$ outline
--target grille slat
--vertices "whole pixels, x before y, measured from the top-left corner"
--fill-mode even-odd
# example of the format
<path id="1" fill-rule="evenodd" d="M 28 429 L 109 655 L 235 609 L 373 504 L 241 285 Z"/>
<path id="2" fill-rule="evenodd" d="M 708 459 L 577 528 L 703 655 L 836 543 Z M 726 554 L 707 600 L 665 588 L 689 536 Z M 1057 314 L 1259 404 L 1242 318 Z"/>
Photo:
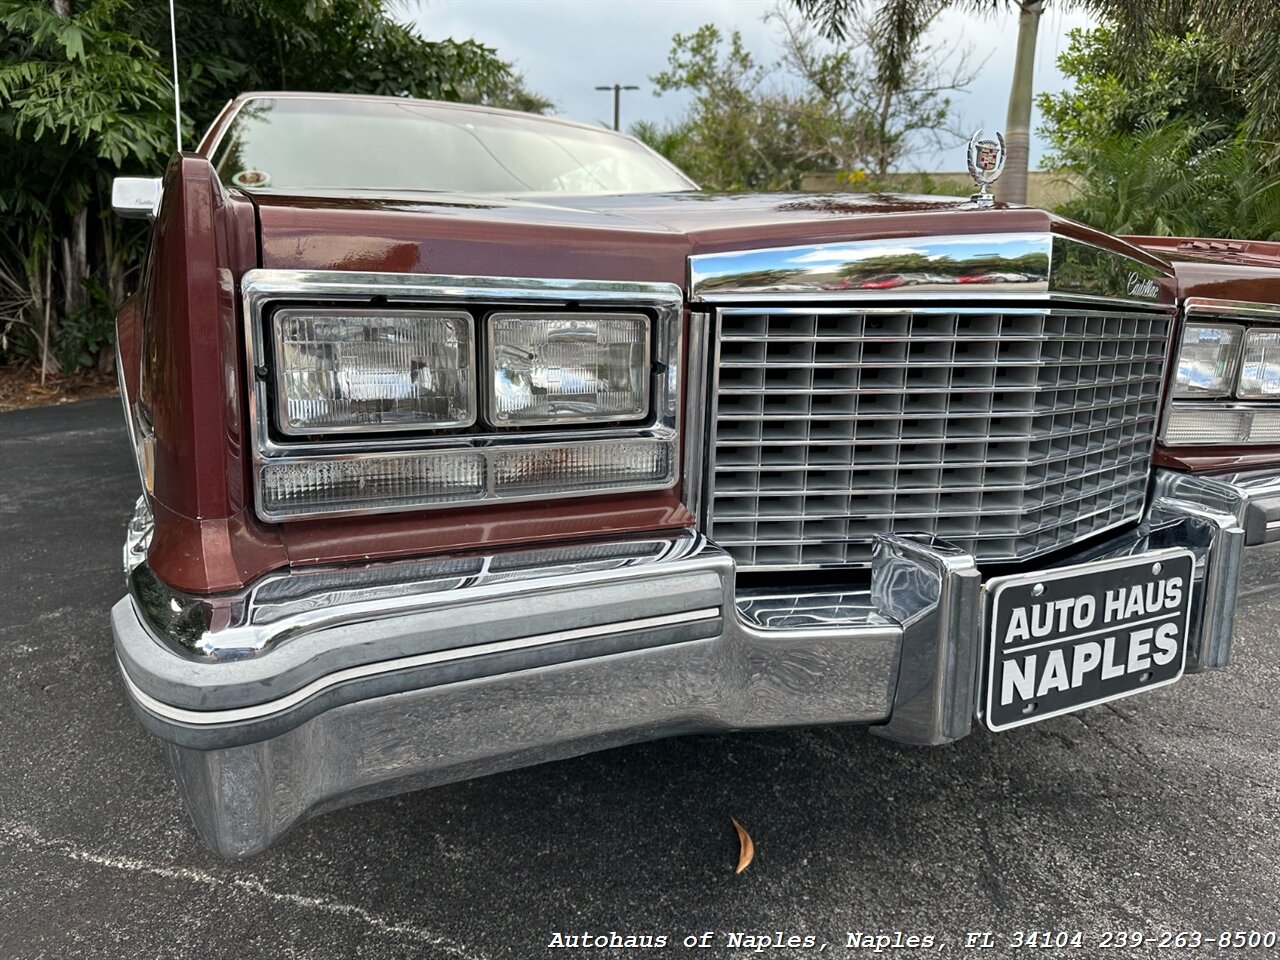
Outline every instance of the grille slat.
<path id="1" fill-rule="evenodd" d="M 869 566 L 872 538 L 879 533 L 937 533 L 989 563 L 1025 560 L 1138 517 L 1144 503 L 1171 320 L 1168 313 L 1061 308 L 806 311 L 737 308 L 721 311 L 710 521 L 712 538 L 726 547 L 743 569 Z"/>

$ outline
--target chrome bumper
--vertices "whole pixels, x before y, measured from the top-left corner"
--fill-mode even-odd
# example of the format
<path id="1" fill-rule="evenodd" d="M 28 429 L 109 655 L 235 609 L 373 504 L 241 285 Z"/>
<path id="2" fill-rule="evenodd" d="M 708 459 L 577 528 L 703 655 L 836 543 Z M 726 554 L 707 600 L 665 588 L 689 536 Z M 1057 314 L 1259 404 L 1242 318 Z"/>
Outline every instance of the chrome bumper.
<path id="1" fill-rule="evenodd" d="M 882 537 L 876 544 L 870 585 L 834 592 L 738 591 L 733 562 L 722 549 L 693 532 L 665 538 L 470 558 L 399 562 L 270 576 L 241 594 L 213 597 L 177 595 L 149 574 L 140 547 L 148 525 L 136 519 L 125 552 L 132 592 L 112 609 L 116 648 L 128 693 L 143 723 L 166 741 L 183 798 L 203 839 L 224 857 L 261 851 L 304 816 L 357 801 L 659 736 L 698 731 L 839 723 L 875 723 L 874 732 L 901 742 L 938 745 L 967 735 L 974 720 L 981 661 L 982 576 L 970 556 L 934 538 Z M 1059 566 L 1178 545 L 1192 548 L 1197 563 L 1187 670 L 1223 667 L 1229 662 L 1235 601 L 1253 489 L 1274 497 L 1275 485 L 1196 478 L 1158 470 L 1150 508 L 1139 528 L 1059 560 Z"/>

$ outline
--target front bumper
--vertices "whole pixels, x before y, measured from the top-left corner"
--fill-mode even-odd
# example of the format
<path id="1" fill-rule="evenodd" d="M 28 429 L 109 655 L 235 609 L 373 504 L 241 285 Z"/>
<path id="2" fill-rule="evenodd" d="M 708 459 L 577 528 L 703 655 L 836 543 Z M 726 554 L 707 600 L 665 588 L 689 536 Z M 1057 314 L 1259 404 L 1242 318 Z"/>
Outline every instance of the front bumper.
<path id="1" fill-rule="evenodd" d="M 877 543 L 870 585 L 834 592 L 738 591 L 730 556 L 698 534 L 472 558 L 396 562 L 335 570 L 297 571 L 267 578 L 242 594 L 212 598 L 178 595 L 153 578 L 143 561 L 146 524 L 133 524 L 126 556 L 132 591 L 112 611 L 116 649 L 129 695 L 144 724 L 166 742 L 184 800 L 205 842 L 226 857 L 261 851 L 304 816 L 369 798 L 666 735 L 700 731 L 840 723 L 875 724 L 875 733 L 906 743 L 940 744 L 965 736 L 972 727 L 981 666 L 981 574 L 970 556 L 934 538 L 883 537 Z M 1158 470 L 1148 515 L 1138 528 L 1058 560 L 1057 566 L 1183 545 L 1197 557 L 1187 670 L 1221 668 L 1229 662 L 1237 585 L 1249 521 L 1278 491 L 1264 476 L 1206 479 Z"/>

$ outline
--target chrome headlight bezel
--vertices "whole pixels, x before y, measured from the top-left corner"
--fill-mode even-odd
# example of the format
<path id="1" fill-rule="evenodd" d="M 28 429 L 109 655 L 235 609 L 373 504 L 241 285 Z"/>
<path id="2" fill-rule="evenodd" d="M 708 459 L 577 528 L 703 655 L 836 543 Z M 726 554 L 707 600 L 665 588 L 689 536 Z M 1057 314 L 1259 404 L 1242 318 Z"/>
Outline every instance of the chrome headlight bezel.
<path id="1" fill-rule="evenodd" d="M 457 277 L 401 274 L 255 269 L 241 278 L 247 369 L 250 375 L 249 410 L 255 513 L 266 522 L 468 507 L 664 490 L 676 488 L 683 468 L 678 427 L 684 389 L 682 368 L 683 290 L 676 284 Z M 274 309 L 300 304 L 307 306 L 374 307 L 379 310 L 466 309 L 482 329 L 482 318 L 493 310 L 569 310 L 641 313 L 650 318 L 649 404 L 645 418 L 633 422 L 493 428 L 481 419 L 466 429 L 369 431 L 291 437 L 276 429 L 269 347 L 269 321 Z M 442 489 L 439 499 L 418 499 L 300 508 L 267 497 L 267 473 L 313 476 L 330 464 L 336 475 L 349 476 L 357 464 L 370 466 L 373 485 L 384 484 L 398 471 L 411 479 L 429 477 L 434 472 L 427 462 L 451 455 L 485 464 L 485 485 L 476 496 L 458 497 Z M 504 490 L 496 481 L 498 464 L 532 463 L 535 470 L 558 467 L 588 478 L 579 484 L 547 489 L 525 476 Z M 636 482 L 621 482 L 581 468 L 585 457 L 637 472 Z M 483 338 L 479 338 L 478 372 L 487 362 Z M 559 448 L 563 456 L 519 457 Z M 425 465 L 421 470 L 408 464 L 419 457 Z M 307 468 L 297 471 L 281 470 L 291 465 Z M 483 394 L 477 401 L 483 414 Z"/>
<path id="2" fill-rule="evenodd" d="M 1190 297 L 1184 305 L 1184 335 L 1178 339 L 1178 352 L 1173 356 L 1174 369 L 1160 435 L 1161 441 L 1171 447 L 1243 447 L 1280 444 L 1280 393 L 1265 396 L 1241 389 L 1244 372 L 1243 357 L 1251 335 L 1257 333 L 1280 334 L 1280 305 Z M 1177 371 L 1186 328 L 1197 326 L 1230 329 L 1238 332 L 1229 363 L 1226 389 L 1221 391 L 1190 393 L 1177 390 Z"/>

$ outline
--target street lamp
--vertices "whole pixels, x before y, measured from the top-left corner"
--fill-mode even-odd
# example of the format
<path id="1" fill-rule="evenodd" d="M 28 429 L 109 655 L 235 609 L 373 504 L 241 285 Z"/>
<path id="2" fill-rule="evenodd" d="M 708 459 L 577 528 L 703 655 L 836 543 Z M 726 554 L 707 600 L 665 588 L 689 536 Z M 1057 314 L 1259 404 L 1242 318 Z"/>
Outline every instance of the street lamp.
<path id="1" fill-rule="evenodd" d="M 599 91 L 613 91 L 614 106 L 613 117 L 613 129 L 616 131 L 620 130 L 620 95 L 623 90 L 633 91 L 641 89 L 637 86 L 633 85 L 626 85 L 614 84 L 610 85 L 596 86 L 595 89 Z"/>

